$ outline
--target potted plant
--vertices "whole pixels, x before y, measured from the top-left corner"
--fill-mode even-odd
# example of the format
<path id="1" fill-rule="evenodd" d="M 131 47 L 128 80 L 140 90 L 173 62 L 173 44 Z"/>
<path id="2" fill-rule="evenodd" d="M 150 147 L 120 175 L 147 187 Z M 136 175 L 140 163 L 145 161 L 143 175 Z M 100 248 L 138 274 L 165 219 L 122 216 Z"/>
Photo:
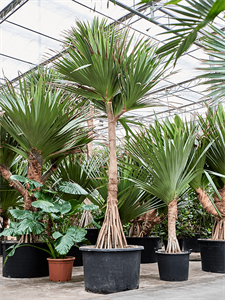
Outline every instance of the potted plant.
<path id="1" fill-rule="evenodd" d="M 190 169 L 190 165 L 193 159 L 192 151 L 196 135 L 195 131 L 196 127 L 192 122 L 189 127 L 187 123 L 183 123 L 179 117 L 175 116 L 173 124 L 167 119 L 161 124 L 157 121 L 147 129 L 133 135 L 132 142 L 131 139 L 126 147 L 134 159 L 143 166 L 143 178 L 133 179 L 137 186 L 164 201 L 168 209 L 168 243 L 165 251 L 157 251 L 159 271 L 161 280 L 174 281 L 182 281 L 188 279 L 189 251 L 181 251 L 176 234 L 177 205 L 178 197 L 186 187 L 190 181 L 203 170 L 196 170 L 193 165 Z"/>
<path id="2" fill-rule="evenodd" d="M 145 94 L 158 83 L 161 76 L 165 70 L 165 66 L 161 64 L 161 59 L 154 54 L 156 49 L 146 41 L 137 42 L 132 50 L 130 45 L 135 37 L 128 37 L 128 30 L 118 30 L 118 26 L 110 25 L 106 26 L 106 20 L 99 21 L 96 17 L 91 24 L 77 21 L 76 26 L 66 33 L 65 38 L 66 44 L 65 55 L 54 63 L 56 70 L 61 73 L 65 81 L 60 84 L 67 90 L 85 97 L 94 103 L 95 108 L 104 113 L 108 122 L 108 143 L 110 151 L 110 160 L 108 172 L 108 194 L 105 218 L 99 234 L 96 246 L 91 248 L 81 248 L 84 253 L 84 263 L 85 289 L 94 292 L 106 293 L 138 288 L 139 280 L 140 256 L 141 247 L 128 247 L 121 223 L 117 206 L 117 190 L 118 182 L 116 148 L 116 123 L 121 120 L 129 122 L 127 118 L 121 118 L 123 114 L 134 109 L 158 105 L 155 101 L 150 101 L 144 98 Z M 100 270 L 96 266 L 107 262 L 107 265 Z M 91 261 L 87 256 L 92 257 Z"/>
<path id="3" fill-rule="evenodd" d="M 39 237 L 39 240 L 46 243 L 48 249 L 40 247 L 38 244 L 31 246 L 37 249 L 45 251 L 48 255 L 49 275 L 51 281 L 67 281 L 71 279 L 74 257 L 70 257 L 66 256 L 69 251 L 75 243 L 80 243 L 86 241 L 85 235 L 87 233 L 85 229 L 74 226 L 72 216 L 79 213 L 84 209 L 89 210 L 95 208 L 97 206 L 80 204 L 77 200 L 73 199 L 65 201 L 57 197 L 54 201 L 52 191 L 38 191 L 33 193 L 38 200 L 32 203 L 35 211 L 31 211 L 15 209 L 10 210 L 11 215 L 15 218 L 15 222 L 10 222 L 10 226 L 0 234 L 4 236 L 19 236 L 31 233 Z M 3 276 L 7 276 L 7 263 L 19 248 L 29 246 L 29 244 L 19 242 L 7 249 L 8 255 L 4 259 Z M 63 182 L 59 188 L 65 192 L 68 189 L 79 190 L 80 193 L 83 192 L 81 187 L 71 182 L 67 183 Z M 51 225 L 49 228 L 49 219 L 51 221 Z"/>
<path id="4" fill-rule="evenodd" d="M 4 132 L 4 142 L 0 151 L 0 174 L 5 180 L 9 181 L 10 185 L 22 195 L 24 199 L 24 209 L 28 210 L 32 208 L 31 204 L 35 199 L 19 181 L 11 178 L 12 174 L 10 168 L 11 160 L 15 157 L 20 155 L 28 162 L 27 178 L 43 184 L 49 179 L 56 170 L 61 160 L 72 153 L 80 152 L 82 147 L 92 140 L 88 135 L 89 130 L 85 126 L 87 120 L 86 113 L 86 108 L 80 109 L 81 101 L 74 97 L 72 104 L 71 94 L 63 92 L 62 90 L 55 88 L 52 83 L 59 74 L 52 70 L 39 69 L 37 73 L 32 73 L 28 76 L 19 80 L 19 85 L 18 89 L 13 87 L 11 83 L 6 80 L 6 84 L 2 87 L 0 95 L 0 105 L 2 112 L 0 117 L 1 125 L 1 136 Z"/>
<path id="5" fill-rule="evenodd" d="M 176 222 L 176 231 L 179 244 L 181 249 L 186 250 L 186 251 L 191 249 L 192 252 L 200 252 L 200 249 L 198 239 L 201 238 L 210 238 L 212 233 L 214 218 L 209 214 L 205 210 L 199 202 L 196 196 L 196 192 L 189 188 L 186 192 L 182 194 L 178 201 L 178 216 Z M 167 246 L 168 236 L 167 230 L 168 226 L 168 221 L 167 216 L 160 224 L 155 226 L 154 232 L 163 239 L 165 247 Z"/>
<path id="6" fill-rule="evenodd" d="M 138 177 L 141 173 L 141 166 L 137 165 L 134 171 L 133 163 L 134 163 L 130 157 L 118 149 L 117 156 L 119 161 L 118 170 L 118 191 L 117 195 L 119 215 L 124 229 L 125 224 L 141 219 L 145 224 L 137 235 L 134 234 L 134 224 L 132 223 L 131 229 L 129 232 L 133 231 L 132 235 L 127 234 L 126 238 L 128 245 L 134 245 L 145 246 L 141 253 L 141 263 L 152 263 L 157 261 L 157 257 L 155 253 L 155 248 L 158 248 L 159 237 L 155 236 L 149 236 L 152 228 L 156 222 L 160 222 L 163 217 L 156 216 L 156 209 L 165 204 L 163 202 L 142 190 L 134 186 L 134 184 L 130 177 Z M 106 210 L 107 196 L 107 190 L 108 176 L 107 172 L 108 166 L 108 159 L 100 150 L 97 157 L 94 156 L 84 168 L 87 173 L 87 177 L 89 181 L 90 189 L 93 193 L 89 193 L 88 197 L 94 204 L 98 205 L 104 214 Z"/>

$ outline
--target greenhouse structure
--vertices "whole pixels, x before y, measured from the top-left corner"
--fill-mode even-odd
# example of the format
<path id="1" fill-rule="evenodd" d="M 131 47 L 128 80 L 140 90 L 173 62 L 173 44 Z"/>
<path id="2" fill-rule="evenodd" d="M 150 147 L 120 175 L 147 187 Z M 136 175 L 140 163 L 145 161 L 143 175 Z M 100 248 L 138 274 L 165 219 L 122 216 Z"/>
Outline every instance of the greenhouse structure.
<path id="1" fill-rule="evenodd" d="M 202 299 L 206 300 L 225 299 L 225 0 L 23 0 L 0 0 L 0 7 L 0 300 L 84 299 L 147 299 Z"/>

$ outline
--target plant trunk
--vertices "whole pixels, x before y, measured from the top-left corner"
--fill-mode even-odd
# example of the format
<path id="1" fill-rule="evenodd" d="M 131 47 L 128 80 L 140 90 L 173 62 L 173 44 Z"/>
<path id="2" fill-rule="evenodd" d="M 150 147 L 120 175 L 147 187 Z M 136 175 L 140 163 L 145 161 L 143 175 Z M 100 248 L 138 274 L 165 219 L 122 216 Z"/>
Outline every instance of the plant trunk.
<path id="1" fill-rule="evenodd" d="M 114 119 L 111 102 L 106 104 L 106 108 L 108 120 L 108 133 L 109 139 L 110 159 L 108 175 L 109 177 L 108 189 L 107 206 L 105 217 L 102 227 L 100 231 L 96 245 L 96 248 L 126 248 L 127 244 L 125 236 L 123 230 L 121 222 L 117 205 L 118 202 L 117 197 L 118 184 L 117 173 L 116 138 L 116 120 Z"/>
<path id="2" fill-rule="evenodd" d="M 42 159 L 40 153 L 32 151 L 28 154 L 29 158 L 28 165 L 28 169 L 27 178 L 33 180 L 37 181 L 37 182 L 41 183 L 41 175 Z M 32 207 L 32 202 L 36 201 L 36 198 L 31 194 L 30 196 L 27 190 L 24 196 L 24 209 L 26 210 L 35 211 L 35 208 Z M 29 185 L 27 185 L 27 188 L 29 188 Z"/>
<path id="3" fill-rule="evenodd" d="M 90 211 L 88 211 L 84 210 L 81 217 L 79 224 L 79 227 L 83 228 L 85 227 L 92 222 L 92 219 L 93 217 Z M 88 205 L 92 204 L 90 200 L 87 197 L 84 201 L 84 203 Z M 89 228 L 93 228 L 93 224 L 92 226 L 87 227 Z"/>
<path id="4" fill-rule="evenodd" d="M 216 210 L 205 191 L 203 191 L 200 187 L 196 190 L 199 201 L 209 214 L 211 214 L 215 216 L 215 221 L 212 232 L 212 239 L 215 240 L 225 240 L 225 185 L 222 189 L 218 189 L 218 191 L 221 197 L 221 199 L 220 200 L 216 193 L 215 192 L 214 202 L 222 217 L 222 218 L 219 216 Z"/>
<path id="5" fill-rule="evenodd" d="M 139 237 L 142 230 L 142 225 L 144 221 L 143 217 L 142 219 L 141 217 L 143 216 L 136 218 L 130 221 L 132 224 L 132 225 L 129 231 L 129 237 Z"/>
<path id="6" fill-rule="evenodd" d="M 166 253 L 179 253 L 181 252 L 178 241 L 176 235 L 176 228 L 177 210 L 177 198 L 175 198 L 168 206 L 168 243 L 166 251 Z"/>
<path id="7" fill-rule="evenodd" d="M 4 213 L 2 214 L 3 224 L 3 229 L 6 229 L 9 223 L 9 218 L 4 215 Z"/>
<path id="8" fill-rule="evenodd" d="M 216 210 L 210 200 L 206 192 L 199 187 L 200 188 L 196 189 L 197 197 L 199 201 L 209 214 L 211 214 L 215 216 L 216 217 L 218 217 L 218 214 Z"/>
<path id="9" fill-rule="evenodd" d="M 94 134 L 93 130 L 94 126 L 94 111 L 92 106 L 89 111 L 89 117 L 91 117 L 87 120 L 88 126 L 88 128 L 90 131 L 88 135 L 88 137 L 93 138 Z M 89 160 L 92 155 L 93 145 L 93 143 L 91 142 L 89 143 L 88 143 L 86 147 L 87 151 L 87 160 Z"/>
<path id="10" fill-rule="evenodd" d="M 157 210 L 155 209 L 145 214 L 145 217 L 144 224 L 139 236 L 142 237 L 148 237 L 151 233 L 152 230 L 156 224 L 160 224 L 163 220 L 165 217 L 165 215 L 163 214 L 160 216 L 156 216 Z"/>
<path id="11" fill-rule="evenodd" d="M 218 191 L 221 197 L 221 199 L 220 200 L 216 193 L 214 199 L 214 201 L 216 206 L 221 214 L 222 218 L 219 217 L 219 216 L 215 218 L 215 221 L 212 232 L 212 239 L 215 240 L 225 240 L 225 185 L 222 189 L 218 189 Z"/>

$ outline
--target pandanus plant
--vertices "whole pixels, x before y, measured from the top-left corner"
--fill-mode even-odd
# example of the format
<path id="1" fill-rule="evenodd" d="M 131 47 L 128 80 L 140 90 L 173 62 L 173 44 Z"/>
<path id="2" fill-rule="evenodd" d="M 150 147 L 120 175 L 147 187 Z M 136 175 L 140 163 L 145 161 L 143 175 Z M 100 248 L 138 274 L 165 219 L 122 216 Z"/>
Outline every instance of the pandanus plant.
<path id="1" fill-rule="evenodd" d="M 51 82 L 45 83 L 46 75 L 44 70 L 38 76 L 34 75 L 23 79 L 19 79 L 19 87 L 15 88 L 10 82 L 6 80 L 6 86 L 2 87 L 0 95 L 0 106 L 2 109 L 2 113 L 0 117 L 2 132 L 5 131 L 15 142 L 14 144 L 7 141 L 1 145 L 2 149 L 10 150 L 15 155 L 21 155 L 28 163 L 27 178 L 38 182 L 44 184 L 57 168 L 60 161 L 69 154 L 74 153 L 78 151 L 91 140 L 88 136 L 88 131 L 86 125 L 87 120 L 85 107 L 81 109 L 79 100 L 77 103 L 74 95 L 64 92 L 54 86 Z M 0 170 L 1 174 L 24 198 L 24 208 L 27 210 L 33 210 L 31 203 L 37 199 L 33 195 L 28 193 L 27 189 L 17 180 L 11 178 L 11 172 L 6 161 L 10 160 L 4 152 L 1 157 Z M 48 77 L 54 80 L 56 75 L 56 71 L 48 73 Z M 45 170 L 47 165 L 49 165 L 49 169 Z"/>
<path id="2" fill-rule="evenodd" d="M 68 45 L 66 49 L 66 54 L 58 61 L 54 63 L 56 70 L 63 75 L 66 90 L 74 92 L 87 98 L 94 103 L 96 109 L 100 110 L 107 116 L 108 124 L 108 141 L 110 152 L 110 160 L 108 172 L 108 186 L 107 207 L 104 221 L 96 245 L 97 248 L 123 248 L 127 246 L 121 223 L 117 206 L 118 202 L 117 197 L 117 189 L 118 181 L 116 149 L 116 125 L 123 114 L 131 110 L 154 106 L 160 104 L 155 101 L 144 98 L 145 94 L 158 83 L 161 76 L 166 70 L 162 65 L 159 57 L 155 55 L 156 48 L 149 43 L 151 42 L 139 40 L 132 48 L 132 43 L 134 43 L 134 36 L 129 36 L 128 30 L 119 30 L 118 26 L 110 25 L 106 26 L 106 19 L 100 22 L 96 17 L 91 24 L 78 21 L 75 26 L 65 33 L 65 40 Z"/>
<path id="3" fill-rule="evenodd" d="M 168 243 L 166 252 L 171 253 L 176 253 L 180 252 L 180 249 L 176 234 L 177 205 L 178 197 L 192 180 L 202 171 L 195 168 L 195 165 L 191 166 L 194 157 L 192 153 L 196 136 L 194 124 L 189 128 L 187 124 L 183 123 L 177 115 L 174 121 L 175 125 L 169 126 L 176 129 L 169 133 L 167 125 L 169 122 L 167 118 L 161 126 L 157 120 L 154 125 L 133 135 L 132 139 L 130 139 L 127 145 L 127 149 L 135 160 L 143 166 L 142 177 L 137 179 L 133 177 L 133 181 L 138 187 L 162 200 L 168 206 Z"/>
<path id="4" fill-rule="evenodd" d="M 213 112 L 213 108 L 209 107 L 206 118 L 199 116 L 201 127 L 203 131 L 203 138 L 205 141 L 206 145 L 210 145 L 209 149 L 206 155 L 206 168 L 208 169 L 208 173 L 213 177 L 211 181 L 208 174 L 207 178 L 213 187 L 214 185 L 216 191 L 214 197 L 214 201 L 210 199 L 200 184 L 197 190 L 198 198 L 207 212 L 215 216 L 215 222 L 212 233 L 212 240 L 225 240 L 225 112 L 221 103 L 217 109 L 217 111 Z"/>

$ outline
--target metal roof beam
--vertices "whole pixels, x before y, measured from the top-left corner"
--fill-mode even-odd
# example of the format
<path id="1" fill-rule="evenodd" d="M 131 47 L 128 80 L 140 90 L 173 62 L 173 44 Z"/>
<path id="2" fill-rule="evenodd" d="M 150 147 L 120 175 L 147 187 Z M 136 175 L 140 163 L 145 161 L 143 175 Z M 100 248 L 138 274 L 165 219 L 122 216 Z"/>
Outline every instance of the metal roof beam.
<path id="1" fill-rule="evenodd" d="M 30 0 L 14 0 L 10 2 L 5 8 L 0 11 L 0 24 L 2 23 L 8 18 L 15 12 L 20 8 L 27 2 Z"/>

